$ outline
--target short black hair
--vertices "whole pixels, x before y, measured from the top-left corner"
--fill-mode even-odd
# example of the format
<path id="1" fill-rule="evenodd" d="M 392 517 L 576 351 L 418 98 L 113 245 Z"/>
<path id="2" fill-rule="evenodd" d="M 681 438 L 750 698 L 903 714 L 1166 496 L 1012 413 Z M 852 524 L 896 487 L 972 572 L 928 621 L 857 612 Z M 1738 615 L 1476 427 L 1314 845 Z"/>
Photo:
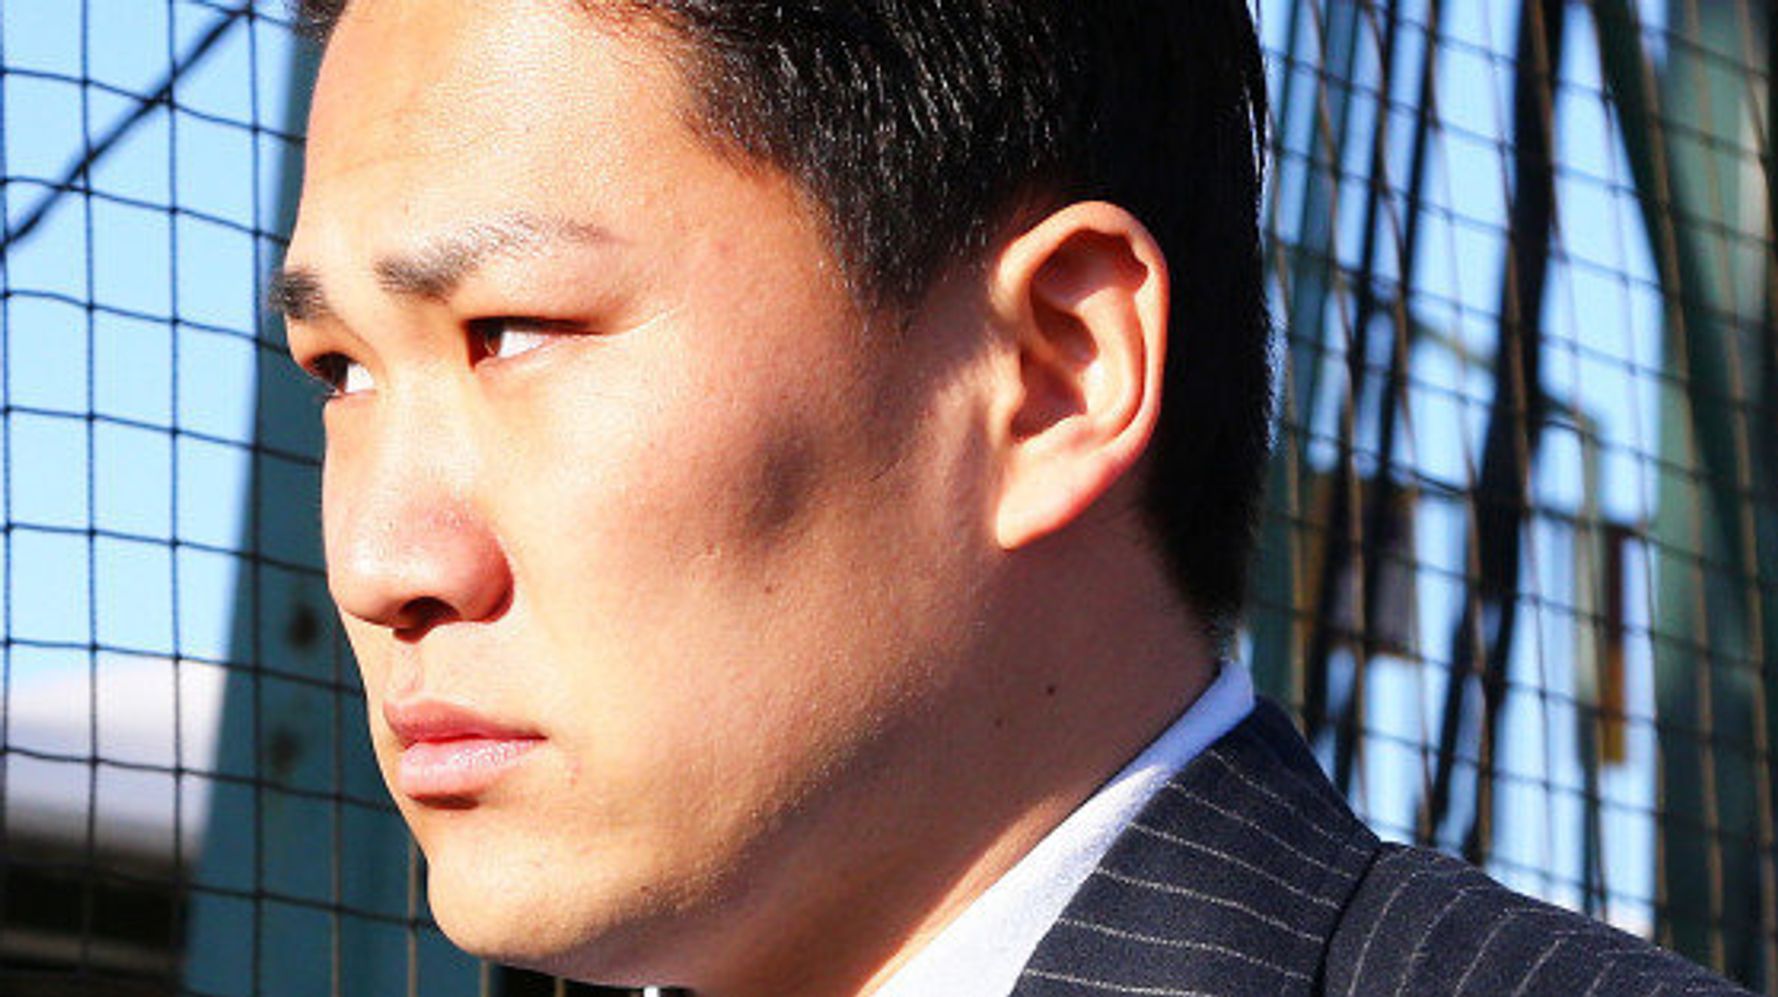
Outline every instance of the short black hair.
<path id="1" fill-rule="evenodd" d="M 911 308 L 948 269 L 981 256 L 1018 210 L 1093 199 L 1118 203 L 1141 219 L 1162 246 L 1172 273 L 1173 302 L 1160 422 L 1146 468 L 1145 511 L 1183 596 L 1213 630 L 1225 633 L 1241 611 L 1270 437 L 1272 337 L 1265 307 L 1258 219 L 1265 160 L 1266 78 L 1245 0 L 584 0 L 590 9 L 642 15 L 663 25 L 681 42 L 700 127 L 713 139 L 789 173 L 821 210 L 854 293 L 871 305 Z M 348 0 L 299 0 L 303 18 L 324 35 Z"/>

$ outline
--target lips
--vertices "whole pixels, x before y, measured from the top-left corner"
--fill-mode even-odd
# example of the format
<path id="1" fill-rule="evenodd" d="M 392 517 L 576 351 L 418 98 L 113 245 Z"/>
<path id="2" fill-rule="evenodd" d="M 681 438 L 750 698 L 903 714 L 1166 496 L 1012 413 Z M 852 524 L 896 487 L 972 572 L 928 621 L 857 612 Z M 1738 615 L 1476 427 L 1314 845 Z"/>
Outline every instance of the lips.
<path id="1" fill-rule="evenodd" d="M 401 747 L 393 789 L 416 801 L 459 805 L 476 801 L 500 779 L 522 764 L 531 751 L 542 744 L 544 738 L 534 730 L 499 721 L 451 704 L 427 700 L 384 703 L 383 715 Z"/>

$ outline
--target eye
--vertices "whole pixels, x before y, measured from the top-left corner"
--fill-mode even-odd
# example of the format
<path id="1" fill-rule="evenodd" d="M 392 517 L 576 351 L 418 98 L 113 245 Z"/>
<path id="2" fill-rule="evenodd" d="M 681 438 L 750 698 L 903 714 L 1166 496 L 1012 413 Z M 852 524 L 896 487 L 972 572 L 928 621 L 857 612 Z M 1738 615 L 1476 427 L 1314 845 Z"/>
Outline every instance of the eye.
<path id="1" fill-rule="evenodd" d="M 544 345 L 562 332 L 560 324 L 545 320 L 509 317 L 472 320 L 469 327 L 475 351 L 480 358 L 506 359 L 530 352 Z"/>
<path id="2" fill-rule="evenodd" d="M 375 384 L 366 366 L 341 353 L 329 353 L 320 356 L 309 362 L 305 368 L 312 377 L 327 388 L 330 398 L 338 398 L 374 390 Z"/>

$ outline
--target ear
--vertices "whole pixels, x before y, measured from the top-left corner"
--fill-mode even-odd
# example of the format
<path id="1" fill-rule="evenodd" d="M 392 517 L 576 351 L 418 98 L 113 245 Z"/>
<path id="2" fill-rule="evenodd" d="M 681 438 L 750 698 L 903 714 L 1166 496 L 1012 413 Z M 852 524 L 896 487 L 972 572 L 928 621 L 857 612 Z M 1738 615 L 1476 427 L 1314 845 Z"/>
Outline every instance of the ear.
<path id="1" fill-rule="evenodd" d="M 1131 213 L 1107 202 L 1083 202 L 1056 211 L 1014 239 L 990 262 L 990 303 L 1017 362 L 1000 365 L 997 393 L 1004 403 L 995 407 L 1001 462 L 1001 486 L 995 511 L 996 536 L 1003 550 L 1022 547 L 1075 521 L 1137 462 L 1151 437 L 1160 406 L 1170 293 L 1166 261 L 1156 240 Z"/>

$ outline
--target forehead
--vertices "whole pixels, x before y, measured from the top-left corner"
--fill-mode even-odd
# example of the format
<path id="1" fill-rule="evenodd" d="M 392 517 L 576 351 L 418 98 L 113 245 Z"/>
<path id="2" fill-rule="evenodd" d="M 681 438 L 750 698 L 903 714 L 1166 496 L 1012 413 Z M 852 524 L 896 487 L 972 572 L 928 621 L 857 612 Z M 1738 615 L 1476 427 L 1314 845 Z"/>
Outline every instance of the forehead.
<path id="1" fill-rule="evenodd" d="M 619 28 L 610 17 L 592 16 L 575 0 L 359 0 L 350 6 L 331 37 L 315 93 L 310 125 L 306 200 L 360 183 L 369 186 L 395 172 L 422 198 L 426 189 L 463 184 L 547 192 L 571 186 L 573 179 L 635 169 L 644 151 L 652 158 L 694 154 L 695 137 L 686 125 L 684 87 L 657 32 L 627 21 Z"/>
<path id="2" fill-rule="evenodd" d="M 781 261 L 797 287 L 844 287 L 828 229 L 802 187 L 787 173 L 714 146 L 693 122 L 675 43 L 650 21 L 590 14 L 575 0 L 356 0 L 332 36 L 316 87 L 300 209 L 285 264 L 288 273 L 315 277 L 335 317 L 362 331 L 389 317 L 360 310 L 385 306 L 384 260 L 427 259 L 485 225 L 517 218 L 602 233 L 598 257 L 577 253 L 578 267 L 527 262 L 527 252 L 505 253 L 504 290 L 566 293 L 572 287 L 667 298 L 730 285 L 749 274 L 763 281 L 767 260 Z M 466 308 L 565 308 L 567 301 L 493 300 L 459 301 Z"/>

